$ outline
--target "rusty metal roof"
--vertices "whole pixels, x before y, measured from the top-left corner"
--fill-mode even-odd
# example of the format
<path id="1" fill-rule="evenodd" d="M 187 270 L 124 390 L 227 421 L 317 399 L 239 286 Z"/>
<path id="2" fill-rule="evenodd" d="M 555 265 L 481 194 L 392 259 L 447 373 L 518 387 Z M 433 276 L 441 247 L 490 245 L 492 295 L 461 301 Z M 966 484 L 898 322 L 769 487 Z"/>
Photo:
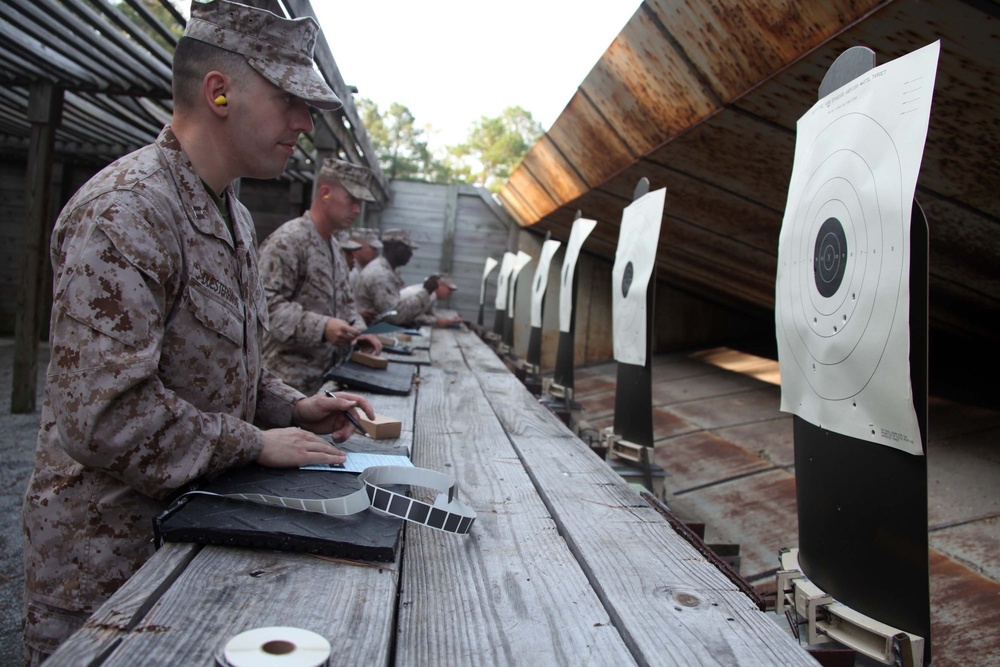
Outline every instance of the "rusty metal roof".
<path id="1" fill-rule="evenodd" d="M 994 100 L 1000 50 L 997 46 L 1000 3 L 976 0 L 842 0 L 774 3 L 769 0 L 716 0 L 699 4 L 677 0 L 646 0 L 580 86 L 557 121 L 535 145 L 499 194 L 502 202 L 522 224 L 566 239 L 576 211 L 600 221 L 584 249 L 613 260 L 622 212 L 641 176 L 650 179 L 652 189 L 667 186 L 668 194 L 658 253 L 658 279 L 720 303 L 763 315 L 773 311 L 778 239 L 792 166 L 797 119 L 814 104 L 823 74 L 842 51 L 854 45 L 868 45 L 884 63 L 940 38 L 942 49 L 929 132 L 916 195 L 930 221 L 930 294 L 932 328 L 979 341 L 998 341 L 994 323 L 1000 306 L 1000 206 L 1000 117 Z"/>
<path id="2" fill-rule="evenodd" d="M 173 50 L 186 21 L 169 0 L 3 0 L 0 4 L 0 155 L 24 156 L 29 149 L 31 127 L 27 117 L 30 85 L 47 81 L 65 91 L 62 118 L 56 134 L 55 151 L 62 159 L 90 162 L 100 166 L 151 142 L 171 117 L 171 67 Z M 317 150 L 338 153 L 345 159 L 374 168 L 377 175 L 383 204 L 387 197 L 386 179 L 375 160 L 375 153 L 352 100 L 350 87 L 344 83 L 325 38 L 318 39 L 314 56 L 321 73 L 344 103 L 343 109 L 316 113 L 317 134 L 302 136 L 284 177 L 302 181 L 311 180 Z M 287 17 L 316 16 L 308 0 L 241 0 Z M 160 19 L 148 7 L 163 8 Z"/>

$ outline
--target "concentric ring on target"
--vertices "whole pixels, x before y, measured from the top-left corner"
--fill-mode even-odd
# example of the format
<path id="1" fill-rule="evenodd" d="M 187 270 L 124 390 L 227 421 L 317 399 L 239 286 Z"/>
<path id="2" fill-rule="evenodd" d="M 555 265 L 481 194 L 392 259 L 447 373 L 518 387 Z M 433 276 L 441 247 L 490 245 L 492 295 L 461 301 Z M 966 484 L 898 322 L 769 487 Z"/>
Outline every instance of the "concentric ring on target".
<path id="1" fill-rule="evenodd" d="M 858 114 L 848 114 L 831 122 L 815 139 L 804 184 L 796 201 L 789 201 L 789 216 L 782 230 L 778 290 L 778 324 L 802 374 L 819 397 L 830 400 L 846 399 L 859 393 L 874 376 L 884 355 L 897 308 L 904 272 L 902 185 L 897 153 L 890 137 L 872 118 Z"/>

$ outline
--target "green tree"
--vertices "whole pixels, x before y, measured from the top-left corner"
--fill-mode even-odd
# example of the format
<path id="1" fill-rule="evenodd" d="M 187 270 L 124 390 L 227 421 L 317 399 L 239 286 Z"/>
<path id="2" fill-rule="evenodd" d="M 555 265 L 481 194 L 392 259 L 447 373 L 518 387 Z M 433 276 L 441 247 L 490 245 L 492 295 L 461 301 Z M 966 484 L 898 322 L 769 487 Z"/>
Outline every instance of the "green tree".
<path id="1" fill-rule="evenodd" d="M 447 146 L 437 156 L 429 149 L 425 129 L 418 127 L 411 110 L 401 104 L 393 102 L 384 114 L 375 103 L 365 98 L 356 100 L 362 122 L 372 141 L 380 167 L 390 179 L 400 178 L 441 183 L 463 183 L 483 185 L 496 193 L 544 131 L 529 112 L 518 106 L 506 108 L 500 116 L 493 118 L 483 117 L 471 127 L 467 140 L 456 146 Z"/>
<path id="2" fill-rule="evenodd" d="M 486 187 L 494 192 L 498 191 L 517 167 L 524 156 L 544 132 L 541 124 L 534 120 L 531 113 L 519 106 L 505 108 L 500 116 L 491 118 L 484 116 L 472 126 L 466 142 L 449 149 L 454 158 L 467 167 L 470 181 Z"/>
<path id="3" fill-rule="evenodd" d="M 406 106 L 393 102 L 385 113 L 381 112 L 377 104 L 365 98 L 359 98 L 357 102 L 362 122 L 372 141 L 380 166 L 385 174 L 392 179 L 435 180 L 435 176 L 448 172 L 446 166 L 436 162 L 424 138 L 424 130 L 416 125 L 416 121 L 412 113 Z"/>

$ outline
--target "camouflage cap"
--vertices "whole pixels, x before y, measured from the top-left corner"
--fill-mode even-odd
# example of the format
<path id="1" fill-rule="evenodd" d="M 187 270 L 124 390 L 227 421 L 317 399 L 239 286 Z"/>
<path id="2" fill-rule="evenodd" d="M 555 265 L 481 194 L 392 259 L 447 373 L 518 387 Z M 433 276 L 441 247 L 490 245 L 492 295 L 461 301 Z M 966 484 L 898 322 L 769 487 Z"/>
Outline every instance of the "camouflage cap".
<path id="1" fill-rule="evenodd" d="M 352 231 L 352 238 L 360 242 L 366 243 L 373 248 L 381 250 L 383 246 L 379 238 L 378 232 L 374 229 L 358 228 Z"/>
<path id="2" fill-rule="evenodd" d="M 351 234 L 347 230 L 338 231 L 335 236 L 338 243 L 343 250 L 351 251 L 361 249 L 362 245 L 353 239 Z"/>
<path id="3" fill-rule="evenodd" d="M 406 245 L 412 249 L 417 249 L 419 246 L 412 241 L 409 230 L 400 229 L 389 229 L 382 232 L 382 242 L 397 241 Z"/>
<path id="4" fill-rule="evenodd" d="M 182 35 L 244 56 L 249 65 L 272 84 L 320 109 L 339 109 L 342 102 L 314 67 L 312 55 L 320 26 L 310 17 L 287 19 L 265 10 L 224 0 L 212 0 L 208 2 L 192 1 L 191 16 Z"/>
<path id="5" fill-rule="evenodd" d="M 352 196 L 365 201 L 377 201 L 371 191 L 371 182 L 374 174 L 371 169 L 342 160 L 327 157 L 323 162 L 318 175 L 318 179 L 336 179 Z"/>
<path id="6" fill-rule="evenodd" d="M 458 290 L 458 286 L 454 282 L 449 273 L 444 273 L 438 276 L 438 280 L 439 284 L 443 284 L 453 291 Z"/>

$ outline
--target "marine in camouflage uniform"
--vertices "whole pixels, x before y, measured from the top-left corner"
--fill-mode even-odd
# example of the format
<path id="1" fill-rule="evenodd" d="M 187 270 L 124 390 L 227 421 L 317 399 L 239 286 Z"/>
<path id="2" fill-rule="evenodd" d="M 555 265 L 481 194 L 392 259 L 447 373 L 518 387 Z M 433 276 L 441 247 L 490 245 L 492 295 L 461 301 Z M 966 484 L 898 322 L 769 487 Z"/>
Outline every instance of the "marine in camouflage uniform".
<path id="1" fill-rule="evenodd" d="M 435 313 L 434 308 L 438 301 L 445 301 L 449 299 L 452 293 L 458 289 L 449 274 L 441 274 L 438 280 L 438 286 L 430 296 L 426 310 L 414 318 L 411 324 L 416 327 L 428 326 L 433 327 L 446 327 L 458 324 L 462 321 L 460 316 L 448 317 L 439 316 Z M 424 286 L 420 285 L 410 285 L 403 288 L 400 292 L 401 296 L 405 297 L 417 292 Z"/>
<path id="2" fill-rule="evenodd" d="M 323 374 L 334 359 L 351 354 L 350 344 L 357 342 L 366 325 L 357 308 L 348 280 L 349 269 L 336 230 L 351 225 L 355 217 L 350 208 L 350 201 L 375 201 L 370 189 L 371 171 L 344 161 L 326 159 L 319 170 L 315 196 L 309 210 L 302 216 L 285 223 L 266 239 L 260 249 L 261 273 L 269 309 L 271 327 L 264 340 L 265 365 L 286 382 L 306 393 L 313 393 L 321 387 Z M 350 341 L 339 344 L 326 334 L 330 318 L 341 320 L 357 331 Z M 360 341 L 380 349 L 380 344 L 373 336 L 361 336 Z M 361 245 L 351 241 L 353 249 Z"/>
<path id="3" fill-rule="evenodd" d="M 373 229 L 360 228 L 353 231 L 350 237 L 361 246 L 353 253 L 354 261 L 349 274 L 349 283 L 353 293 L 356 293 L 358 279 L 362 270 L 378 256 L 382 246 L 378 232 Z"/>
<path id="4" fill-rule="evenodd" d="M 394 324 L 403 325 L 411 322 L 429 307 L 431 294 L 437 286 L 437 276 L 431 276 L 419 288 L 405 295 L 401 294 L 405 284 L 398 267 L 405 265 L 412 255 L 412 251 L 419 247 L 412 241 L 408 231 L 398 229 L 387 230 L 382 234 L 383 254 L 374 260 L 361 272 L 355 293 L 359 308 L 372 310 L 379 314 L 394 309 L 396 313 L 384 317 L 384 321 Z"/>
<path id="5" fill-rule="evenodd" d="M 181 104 L 175 95 L 174 119 L 152 144 L 122 158 L 95 176 L 67 204 L 56 223 L 51 242 L 54 294 L 49 340 L 51 351 L 33 473 L 27 487 L 23 511 L 25 576 L 25 637 L 29 665 L 44 659 L 151 556 L 152 518 L 166 508 L 168 499 L 193 480 L 256 460 L 272 465 L 298 465 L 287 460 L 328 461 L 337 450 L 319 437 L 297 429 L 261 430 L 298 423 L 304 428 L 346 438 L 342 408 L 307 397 L 276 379 L 262 366 L 261 341 L 269 320 L 256 260 L 256 240 L 251 215 L 234 197 L 232 165 L 200 172 L 182 147 L 183 133 L 213 128 L 202 108 Z M 174 58 L 189 63 L 181 53 L 226 43 L 225 57 L 268 36 L 292 47 L 275 56 L 268 48 L 256 49 L 248 82 L 224 90 L 232 97 L 265 85 L 297 96 L 296 109 L 277 113 L 267 107 L 257 113 L 280 127 L 293 115 L 308 130 L 311 123 L 304 101 L 335 109 L 341 102 L 312 70 L 311 53 L 318 27 L 312 20 L 290 21 L 266 12 L 221 1 L 195 6 Z M 255 163 L 237 162 L 246 175 L 280 174 L 288 155 L 275 146 Z M 214 196 L 205 185 L 221 180 Z"/>

